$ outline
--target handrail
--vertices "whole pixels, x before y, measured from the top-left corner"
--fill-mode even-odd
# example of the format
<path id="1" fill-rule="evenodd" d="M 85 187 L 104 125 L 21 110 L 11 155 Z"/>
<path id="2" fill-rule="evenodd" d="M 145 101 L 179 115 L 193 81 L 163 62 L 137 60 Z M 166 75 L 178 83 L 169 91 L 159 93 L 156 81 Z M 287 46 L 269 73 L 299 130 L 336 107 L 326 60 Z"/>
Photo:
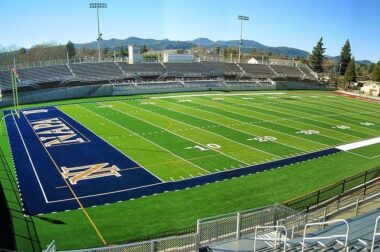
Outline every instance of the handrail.
<path id="1" fill-rule="evenodd" d="M 287 230 L 285 226 L 280 226 L 282 225 L 273 226 L 256 226 L 255 229 L 254 234 L 254 238 L 253 251 L 255 252 L 256 250 L 256 246 L 257 240 L 266 241 L 275 241 L 275 248 L 277 244 L 277 241 L 281 241 L 284 242 L 284 252 L 286 251 L 287 239 Z M 276 230 L 276 238 L 269 238 L 263 237 L 265 238 L 257 237 L 257 230 L 260 229 L 269 229 L 271 228 L 275 228 Z M 285 232 L 285 238 L 278 237 L 279 232 L 278 231 L 279 228 L 283 229 Z"/>
<path id="2" fill-rule="evenodd" d="M 378 216 L 375 221 L 375 225 L 374 232 L 372 240 L 371 248 L 371 252 L 373 252 L 374 251 L 374 247 L 376 236 L 380 236 L 380 232 L 377 232 L 378 225 L 380 218 L 380 216 Z"/>
<path id="3" fill-rule="evenodd" d="M 349 228 L 350 230 L 349 224 L 346 220 L 342 219 L 338 219 L 336 220 L 326 221 L 322 222 L 308 223 L 305 225 L 303 235 L 303 240 L 301 245 L 302 247 L 302 252 L 304 252 L 305 245 L 305 241 L 308 240 L 319 240 L 335 238 L 345 238 L 344 246 L 347 247 L 348 242 Z M 306 237 L 306 231 L 308 227 L 319 226 L 324 226 L 329 224 L 338 223 L 339 223 L 342 222 L 346 225 L 347 229 L 346 230 L 346 234 L 339 235 L 339 234 L 327 236 L 322 236 Z"/>

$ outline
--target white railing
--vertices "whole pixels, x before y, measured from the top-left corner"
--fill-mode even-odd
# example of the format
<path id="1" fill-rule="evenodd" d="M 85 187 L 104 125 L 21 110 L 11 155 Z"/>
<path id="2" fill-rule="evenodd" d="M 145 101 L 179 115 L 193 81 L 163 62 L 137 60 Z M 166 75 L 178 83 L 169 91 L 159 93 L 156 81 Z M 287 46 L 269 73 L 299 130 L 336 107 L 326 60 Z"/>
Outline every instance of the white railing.
<path id="1" fill-rule="evenodd" d="M 379 215 L 376 219 L 375 224 L 374 232 L 372 240 L 371 248 L 371 252 L 375 251 L 374 250 L 376 237 L 379 236 L 380 236 L 380 232 L 377 232 L 379 220 L 380 220 L 380 216 Z"/>
<path id="2" fill-rule="evenodd" d="M 307 223 L 304 228 L 302 244 L 301 243 L 302 248 L 302 252 L 304 252 L 304 250 L 306 246 L 306 241 L 310 240 L 311 241 L 316 241 L 319 243 L 320 240 L 329 240 L 333 239 L 344 238 L 344 243 L 341 244 L 348 249 L 347 245 L 348 243 L 348 237 L 350 228 L 348 223 L 346 220 L 342 219 L 338 219 L 336 220 L 321 222 L 311 223 Z M 334 224 L 337 223 L 344 223 L 346 227 L 346 232 L 343 234 L 335 234 L 324 236 L 317 236 L 307 237 L 307 230 L 308 228 L 317 226 L 317 227 L 321 226 L 325 226 L 330 224 Z M 340 242 L 339 240 L 336 241 Z"/>
<path id="3" fill-rule="evenodd" d="M 287 241 L 287 230 L 285 226 L 257 226 L 255 227 L 254 236 L 254 240 L 253 251 L 256 252 L 257 242 L 258 241 L 273 241 L 274 243 L 274 248 L 278 247 L 277 246 L 277 242 L 283 242 L 284 252 L 286 251 Z M 276 236 L 274 238 L 270 237 L 261 237 L 257 236 L 257 231 L 261 229 L 265 229 L 263 230 L 270 229 L 275 229 Z M 283 229 L 285 234 L 283 238 L 281 232 L 278 231 L 278 229 Z"/>

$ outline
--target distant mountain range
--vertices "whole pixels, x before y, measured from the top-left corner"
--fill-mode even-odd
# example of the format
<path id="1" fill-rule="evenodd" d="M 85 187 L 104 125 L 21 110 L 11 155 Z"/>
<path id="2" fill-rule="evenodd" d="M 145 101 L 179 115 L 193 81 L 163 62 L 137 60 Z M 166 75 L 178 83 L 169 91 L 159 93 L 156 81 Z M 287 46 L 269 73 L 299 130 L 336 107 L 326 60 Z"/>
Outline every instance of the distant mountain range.
<path id="1" fill-rule="evenodd" d="M 207 38 L 198 38 L 191 41 L 176 41 L 165 39 L 160 40 L 152 39 L 146 39 L 135 37 L 130 37 L 126 39 L 111 39 L 102 41 L 102 48 L 107 47 L 111 51 L 119 49 L 122 47 L 127 48 L 127 46 L 133 44 L 141 46 L 146 45 L 149 49 L 156 50 L 179 49 L 189 49 L 196 45 L 203 46 L 210 49 L 217 47 L 224 48 L 234 46 L 238 46 L 240 40 L 217 41 L 213 41 Z M 306 58 L 309 56 L 309 52 L 295 48 L 282 46 L 276 47 L 267 46 L 253 40 L 243 40 L 242 52 L 248 52 L 255 50 L 266 53 L 286 55 L 291 58 L 299 57 L 302 58 Z M 76 43 L 74 44 L 76 48 L 81 48 L 85 47 L 88 49 L 97 49 L 97 42 L 94 41 L 89 43 Z M 373 62 L 367 60 L 358 61 L 358 63 L 369 64 Z M 335 61 L 339 59 L 339 55 L 334 57 L 327 57 Z"/>

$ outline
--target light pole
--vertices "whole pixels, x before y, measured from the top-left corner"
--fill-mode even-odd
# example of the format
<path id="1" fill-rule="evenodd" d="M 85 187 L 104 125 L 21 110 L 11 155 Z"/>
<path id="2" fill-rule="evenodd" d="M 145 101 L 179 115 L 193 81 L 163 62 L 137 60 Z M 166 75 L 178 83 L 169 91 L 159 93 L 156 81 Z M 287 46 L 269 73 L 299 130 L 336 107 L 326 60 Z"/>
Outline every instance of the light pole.
<path id="1" fill-rule="evenodd" d="M 240 63 L 241 52 L 241 48 L 243 40 L 242 36 L 243 28 L 243 22 L 245 21 L 249 21 L 249 17 L 248 16 L 244 16 L 240 15 L 238 16 L 238 20 L 241 20 L 241 28 L 240 39 L 239 48 L 238 55 L 239 59 L 238 57 L 238 62 Z"/>
<path id="2" fill-rule="evenodd" d="M 101 61 L 101 57 L 100 42 L 102 39 L 102 34 L 100 33 L 99 16 L 99 8 L 107 8 L 107 3 L 90 3 L 89 6 L 89 8 L 96 8 L 97 12 L 97 19 L 98 37 L 97 39 L 98 43 L 98 56 L 99 62 Z"/>

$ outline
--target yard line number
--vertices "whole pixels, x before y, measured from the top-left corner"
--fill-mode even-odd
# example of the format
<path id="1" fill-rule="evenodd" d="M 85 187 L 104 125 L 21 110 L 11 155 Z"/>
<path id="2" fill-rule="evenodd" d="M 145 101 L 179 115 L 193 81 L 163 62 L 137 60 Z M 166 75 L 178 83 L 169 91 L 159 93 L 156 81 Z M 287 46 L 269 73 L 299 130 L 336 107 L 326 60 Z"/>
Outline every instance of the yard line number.
<path id="1" fill-rule="evenodd" d="M 188 150 L 192 149 L 195 149 L 201 151 L 206 151 L 212 149 L 220 149 L 221 147 L 220 145 L 212 143 L 210 143 L 205 146 L 207 147 L 197 145 L 189 147 L 184 148 Z"/>
<path id="2" fill-rule="evenodd" d="M 271 136 L 264 136 L 260 137 L 256 137 L 247 139 L 249 141 L 256 141 L 261 142 L 276 141 L 277 139 L 278 138 Z"/>

